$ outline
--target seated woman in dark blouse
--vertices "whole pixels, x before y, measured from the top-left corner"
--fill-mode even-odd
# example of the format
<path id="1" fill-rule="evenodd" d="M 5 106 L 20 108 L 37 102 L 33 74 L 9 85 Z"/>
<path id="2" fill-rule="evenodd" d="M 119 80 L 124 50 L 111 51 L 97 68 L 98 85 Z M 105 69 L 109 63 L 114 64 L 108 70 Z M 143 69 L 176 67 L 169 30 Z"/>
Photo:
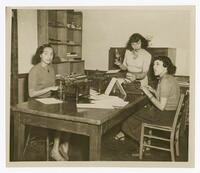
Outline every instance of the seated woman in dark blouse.
<path id="1" fill-rule="evenodd" d="M 34 58 L 35 62 L 36 65 L 30 70 L 28 80 L 28 86 L 29 96 L 32 98 L 41 98 L 50 97 L 51 95 L 51 91 L 55 91 L 58 90 L 58 86 L 55 86 L 55 80 L 56 78 L 54 70 L 52 65 L 52 61 L 54 56 L 54 51 L 50 44 L 44 44 L 37 49 L 36 53 L 33 58 Z M 68 142 L 66 142 L 60 145 L 60 132 L 56 131 L 54 133 L 54 143 L 53 147 L 51 151 L 51 156 L 54 160 L 61 161 L 68 160 L 68 152 L 69 146 Z"/>
<path id="2" fill-rule="evenodd" d="M 126 135 L 134 139 L 139 143 L 140 137 L 141 126 L 142 122 L 152 123 L 156 123 L 160 125 L 169 125 L 173 123 L 173 121 L 176 109 L 178 105 L 180 94 L 180 89 L 178 84 L 176 80 L 173 75 L 176 71 L 176 67 L 174 66 L 169 58 L 164 56 L 160 56 L 155 58 L 154 59 L 154 63 L 153 67 L 155 76 L 159 76 L 159 82 L 156 90 L 149 86 L 146 86 L 142 87 L 143 92 L 144 92 L 152 103 L 152 106 L 149 106 L 140 110 L 128 118 L 122 125 L 121 131 L 115 136 L 116 141 L 117 140 L 124 140 Z"/>

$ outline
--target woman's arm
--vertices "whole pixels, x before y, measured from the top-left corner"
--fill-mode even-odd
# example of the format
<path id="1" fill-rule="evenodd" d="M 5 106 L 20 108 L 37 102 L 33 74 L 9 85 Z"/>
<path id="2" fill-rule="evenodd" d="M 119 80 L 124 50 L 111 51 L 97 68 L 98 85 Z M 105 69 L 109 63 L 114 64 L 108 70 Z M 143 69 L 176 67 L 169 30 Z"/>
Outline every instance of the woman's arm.
<path id="1" fill-rule="evenodd" d="M 121 70 L 127 70 L 127 67 L 125 65 L 121 64 L 119 66 Z"/>
<path id="2" fill-rule="evenodd" d="M 144 79 L 147 74 L 147 72 L 134 72 L 133 74 L 135 75 L 136 79 L 141 79 L 139 80 Z"/>
<path id="3" fill-rule="evenodd" d="M 32 68 L 29 73 L 28 80 L 28 88 L 29 96 L 31 97 L 35 97 L 40 96 L 49 92 L 52 90 L 53 91 L 58 90 L 58 86 L 53 86 L 55 85 L 52 81 L 52 86 L 46 87 L 45 88 L 45 84 L 42 88 L 44 89 L 37 89 L 39 84 L 38 84 L 40 79 L 39 78 L 40 75 L 44 75 L 39 73 L 42 73 L 38 70 L 37 66 L 36 66 Z M 56 79 L 52 79 L 53 81 Z M 41 88 L 40 86 L 39 88 Z"/>
<path id="4" fill-rule="evenodd" d="M 143 92 L 145 93 L 150 100 L 156 107 L 162 111 L 163 111 L 167 103 L 167 98 L 165 97 L 161 97 L 159 101 L 156 97 L 153 96 L 153 95 L 148 89 L 147 87 L 142 87 Z"/>
<path id="5" fill-rule="evenodd" d="M 149 85 L 148 85 L 146 86 L 148 90 L 152 93 L 156 95 L 157 98 L 157 91 Z"/>
<path id="6" fill-rule="evenodd" d="M 150 100 L 151 100 L 151 101 L 156 107 L 162 111 L 164 110 L 167 103 L 167 98 L 163 97 L 160 98 L 160 102 L 159 100 L 156 100 L 158 99 L 153 96 Z"/>
<path id="7" fill-rule="evenodd" d="M 48 87 L 37 91 L 33 89 L 30 88 L 29 91 L 29 96 L 32 97 L 36 97 L 44 94 L 49 92 L 50 91 L 54 91 L 58 90 L 58 86 L 51 86 L 53 87 Z"/>

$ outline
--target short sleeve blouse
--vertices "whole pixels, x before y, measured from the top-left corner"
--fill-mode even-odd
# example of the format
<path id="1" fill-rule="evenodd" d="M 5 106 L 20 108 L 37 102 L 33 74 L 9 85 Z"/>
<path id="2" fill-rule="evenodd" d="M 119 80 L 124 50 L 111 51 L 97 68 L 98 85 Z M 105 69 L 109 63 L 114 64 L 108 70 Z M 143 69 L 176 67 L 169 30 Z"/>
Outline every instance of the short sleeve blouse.
<path id="1" fill-rule="evenodd" d="M 42 67 L 41 64 L 41 62 L 33 67 L 32 68 L 29 73 L 28 82 L 28 86 L 29 90 L 32 89 L 37 91 L 45 88 L 50 87 L 55 85 L 55 72 L 52 65 L 48 65 L 48 70 Z M 50 96 L 50 92 L 48 92 L 38 97 L 48 97 Z"/>
<path id="2" fill-rule="evenodd" d="M 176 110 L 178 103 L 180 95 L 180 88 L 175 78 L 171 75 L 166 74 L 166 75 L 163 76 L 159 82 L 157 89 L 158 97 L 160 98 L 162 97 L 167 98 L 167 103 L 165 109 L 166 110 Z"/>

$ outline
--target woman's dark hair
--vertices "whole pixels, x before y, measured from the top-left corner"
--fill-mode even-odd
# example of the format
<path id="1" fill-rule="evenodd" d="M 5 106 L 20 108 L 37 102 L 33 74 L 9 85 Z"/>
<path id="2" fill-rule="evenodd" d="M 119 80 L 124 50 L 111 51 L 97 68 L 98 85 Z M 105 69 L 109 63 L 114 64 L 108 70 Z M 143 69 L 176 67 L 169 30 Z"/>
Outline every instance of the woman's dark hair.
<path id="1" fill-rule="evenodd" d="M 170 58 L 166 56 L 157 56 L 159 57 L 154 57 L 154 61 L 159 60 L 163 62 L 163 66 L 166 67 L 167 67 L 167 73 L 169 74 L 173 74 L 171 75 L 175 74 L 176 70 L 176 66 L 174 66 Z"/>
<path id="2" fill-rule="evenodd" d="M 41 57 L 40 56 L 43 52 L 46 47 L 52 48 L 53 50 L 53 59 L 55 55 L 53 47 L 49 44 L 43 44 L 43 45 L 38 47 L 35 54 L 32 58 L 32 64 L 35 65 L 39 63 L 40 61 L 41 63 Z"/>
<path id="3" fill-rule="evenodd" d="M 134 33 L 134 34 L 130 36 L 132 37 L 130 37 L 128 42 L 126 48 L 127 49 L 131 51 L 133 50 L 132 45 L 131 47 L 131 43 L 135 42 L 139 42 L 137 41 L 141 40 L 141 48 L 145 49 L 149 46 L 148 45 L 149 40 L 145 39 L 143 36 L 138 33 Z"/>

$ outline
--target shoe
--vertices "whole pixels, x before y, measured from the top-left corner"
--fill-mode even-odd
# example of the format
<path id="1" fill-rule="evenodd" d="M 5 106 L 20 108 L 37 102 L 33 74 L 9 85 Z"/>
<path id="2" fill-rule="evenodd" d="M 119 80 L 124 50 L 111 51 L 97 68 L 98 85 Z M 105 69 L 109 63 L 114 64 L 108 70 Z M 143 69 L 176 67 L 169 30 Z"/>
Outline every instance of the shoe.
<path id="1" fill-rule="evenodd" d="M 144 153 L 145 156 L 151 156 L 151 149 L 148 147 L 146 147 Z"/>
<path id="2" fill-rule="evenodd" d="M 117 141 L 124 141 L 125 140 L 125 136 L 123 132 L 119 132 L 115 137 L 114 135 L 114 139 Z"/>
<path id="3" fill-rule="evenodd" d="M 51 150 L 50 157 L 55 161 L 64 161 L 65 159 L 61 156 L 59 152 L 55 152 L 54 150 Z"/>
<path id="4" fill-rule="evenodd" d="M 143 154 L 146 156 L 151 156 L 151 151 L 149 147 L 147 151 L 146 148 L 144 151 L 143 149 Z M 130 155 L 133 157 L 139 157 L 139 150 L 137 150 Z"/>
<path id="5" fill-rule="evenodd" d="M 132 153 L 131 154 L 132 157 L 139 157 L 139 150 L 138 149 Z"/>
<path id="6" fill-rule="evenodd" d="M 61 144 L 59 148 L 59 151 L 64 158 L 65 161 L 69 161 L 69 157 L 68 153 L 69 147 L 67 146 L 66 148 L 65 144 Z"/>
<path id="7" fill-rule="evenodd" d="M 135 153 L 132 153 L 131 156 L 134 157 L 139 157 L 139 152 Z"/>

